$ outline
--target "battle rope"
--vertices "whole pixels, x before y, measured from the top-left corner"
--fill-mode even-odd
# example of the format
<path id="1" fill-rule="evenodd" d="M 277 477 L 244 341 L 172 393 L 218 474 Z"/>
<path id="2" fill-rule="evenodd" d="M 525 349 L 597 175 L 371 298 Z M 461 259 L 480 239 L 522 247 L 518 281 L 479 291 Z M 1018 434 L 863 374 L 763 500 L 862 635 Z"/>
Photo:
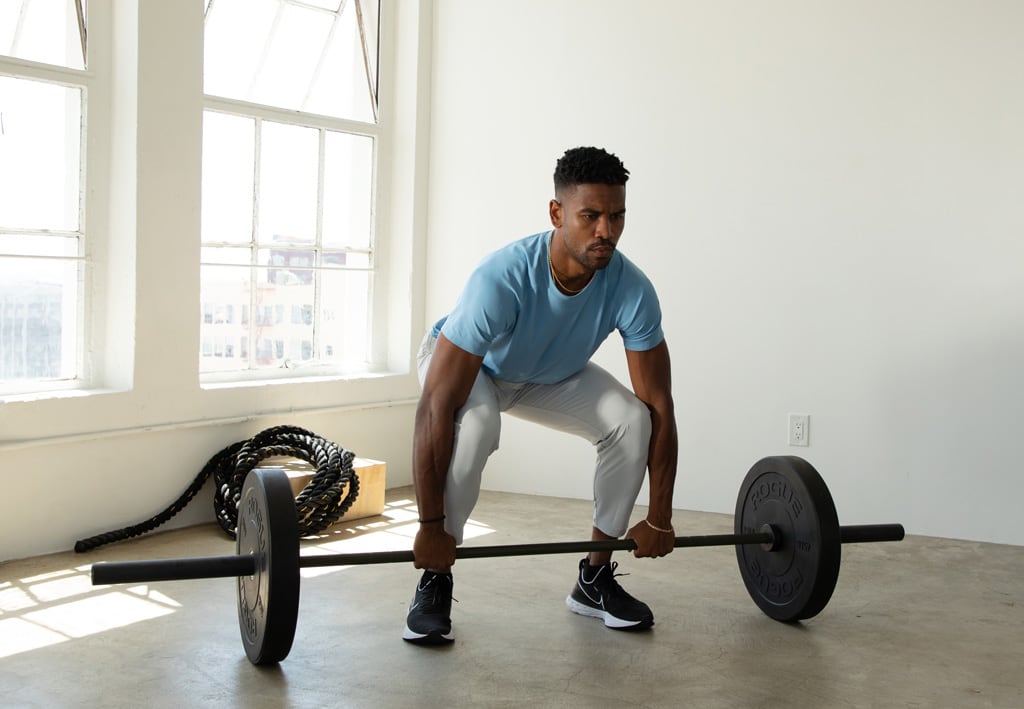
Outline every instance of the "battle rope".
<path id="1" fill-rule="evenodd" d="M 245 477 L 260 461 L 273 456 L 290 456 L 301 459 L 315 466 L 316 472 L 296 499 L 300 536 L 312 536 L 338 521 L 353 504 L 358 494 L 359 482 L 353 468 L 354 453 L 305 429 L 293 426 L 277 426 L 265 430 L 250 439 L 232 444 L 220 451 L 205 465 L 182 495 L 165 510 L 144 522 L 77 541 L 73 549 L 80 553 L 114 542 L 131 538 L 153 530 L 182 510 L 196 495 L 210 475 L 214 475 L 215 489 L 214 508 L 218 524 L 231 538 L 235 537 L 238 513 L 237 507 Z"/>

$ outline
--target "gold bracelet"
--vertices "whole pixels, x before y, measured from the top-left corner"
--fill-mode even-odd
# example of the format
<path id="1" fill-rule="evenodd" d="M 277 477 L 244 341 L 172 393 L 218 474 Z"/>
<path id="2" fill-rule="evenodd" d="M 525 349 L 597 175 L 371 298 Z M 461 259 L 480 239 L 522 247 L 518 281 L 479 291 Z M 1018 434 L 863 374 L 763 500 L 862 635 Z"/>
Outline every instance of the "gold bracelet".
<path id="1" fill-rule="evenodd" d="M 649 527 L 653 530 L 660 533 L 674 533 L 674 531 L 671 527 L 667 529 L 660 528 L 654 525 L 648 520 L 645 517 L 644 521 L 647 525 Z"/>

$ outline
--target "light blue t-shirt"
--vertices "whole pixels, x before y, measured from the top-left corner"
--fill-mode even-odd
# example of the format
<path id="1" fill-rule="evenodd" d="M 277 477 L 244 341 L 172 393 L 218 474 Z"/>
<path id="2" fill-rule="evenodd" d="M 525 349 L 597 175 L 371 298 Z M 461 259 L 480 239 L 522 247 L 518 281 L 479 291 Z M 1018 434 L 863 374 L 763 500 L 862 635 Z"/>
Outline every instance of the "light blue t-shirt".
<path id="1" fill-rule="evenodd" d="M 483 371 L 495 378 L 511 382 L 556 383 L 580 371 L 611 332 L 619 329 L 626 349 L 640 351 L 652 349 L 663 341 L 660 306 L 652 284 L 643 272 L 617 250 L 606 268 L 597 271 L 584 290 L 573 296 L 566 296 L 556 288 L 549 267 L 548 252 L 552 230 L 515 241 L 484 258 L 471 275 L 453 311 L 434 325 L 433 334 L 441 333 L 457 347 L 483 357 Z"/>

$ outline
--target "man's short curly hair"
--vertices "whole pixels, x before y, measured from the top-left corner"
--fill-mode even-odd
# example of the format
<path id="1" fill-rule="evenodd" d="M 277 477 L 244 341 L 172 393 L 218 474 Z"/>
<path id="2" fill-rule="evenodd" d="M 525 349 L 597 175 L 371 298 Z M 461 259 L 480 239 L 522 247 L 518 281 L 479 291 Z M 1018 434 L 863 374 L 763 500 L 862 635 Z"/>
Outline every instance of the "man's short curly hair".
<path id="1" fill-rule="evenodd" d="M 554 174 L 554 186 L 556 193 L 566 188 L 582 184 L 624 185 L 629 177 L 629 172 L 618 157 L 600 148 L 592 147 L 578 147 L 567 150 L 557 162 Z"/>

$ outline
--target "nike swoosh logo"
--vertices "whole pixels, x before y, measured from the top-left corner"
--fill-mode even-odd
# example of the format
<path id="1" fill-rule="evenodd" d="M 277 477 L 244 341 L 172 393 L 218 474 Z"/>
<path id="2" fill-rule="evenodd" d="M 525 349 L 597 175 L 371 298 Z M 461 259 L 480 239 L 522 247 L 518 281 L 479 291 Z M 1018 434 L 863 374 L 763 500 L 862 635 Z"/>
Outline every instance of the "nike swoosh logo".
<path id="1" fill-rule="evenodd" d="M 596 598 L 590 594 L 584 586 L 580 584 L 580 587 L 585 596 L 590 600 L 603 608 L 603 595 L 598 595 Z"/>

